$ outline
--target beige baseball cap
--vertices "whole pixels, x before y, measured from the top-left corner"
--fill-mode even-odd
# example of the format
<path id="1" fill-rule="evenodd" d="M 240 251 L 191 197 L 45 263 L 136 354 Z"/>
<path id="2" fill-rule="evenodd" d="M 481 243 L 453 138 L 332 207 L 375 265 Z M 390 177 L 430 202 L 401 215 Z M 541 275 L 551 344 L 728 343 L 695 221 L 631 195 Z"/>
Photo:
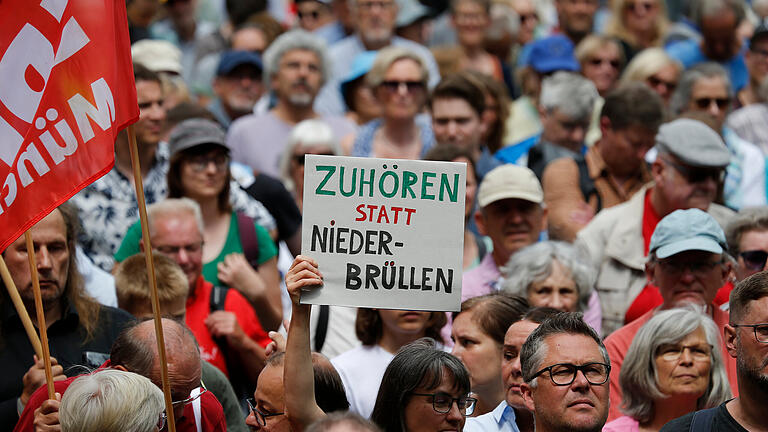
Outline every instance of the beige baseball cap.
<path id="1" fill-rule="evenodd" d="M 479 188 L 478 197 L 478 202 L 481 208 L 486 206 L 496 201 L 513 198 L 525 200 L 540 204 L 543 202 L 543 193 L 541 185 L 535 174 L 528 168 L 510 164 L 505 164 L 492 170 L 485 175 Z"/>

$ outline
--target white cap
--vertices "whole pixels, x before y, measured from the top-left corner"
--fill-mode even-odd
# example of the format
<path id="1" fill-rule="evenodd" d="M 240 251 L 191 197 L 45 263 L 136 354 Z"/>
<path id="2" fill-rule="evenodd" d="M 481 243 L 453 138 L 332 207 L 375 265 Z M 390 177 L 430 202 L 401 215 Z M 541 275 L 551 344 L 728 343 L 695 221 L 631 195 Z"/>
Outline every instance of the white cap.
<path id="1" fill-rule="evenodd" d="M 485 175 L 479 188 L 478 197 L 478 202 L 481 208 L 485 207 L 493 202 L 505 199 L 520 199 L 533 202 L 539 204 L 543 203 L 543 193 L 541 185 L 534 173 L 528 168 L 510 164 L 505 164 L 492 170 Z"/>

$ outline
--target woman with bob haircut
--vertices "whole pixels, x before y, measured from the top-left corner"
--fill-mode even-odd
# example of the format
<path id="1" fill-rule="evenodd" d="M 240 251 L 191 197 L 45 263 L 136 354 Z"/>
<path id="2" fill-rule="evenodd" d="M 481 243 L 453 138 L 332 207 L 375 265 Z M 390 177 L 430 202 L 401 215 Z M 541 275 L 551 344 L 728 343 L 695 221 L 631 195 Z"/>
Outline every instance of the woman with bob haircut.
<path id="1" fill-rule="evenodd" d="M 721 355 L 720 344 L 717 326 L 709 317 L 692 307 L 664 310 L 653 316 L 638 332 L 634 338 L 621 367 L 619 379 L 623 397 L 620 409 L 625 415 L 607 423 L 602 431 L 614 432 L 657 431 L 669 421 L 694 411 L 714 407 L 731 398 L 731 392 Z"/>
<path id="2" fill-rule="evenodd" d="M 620 85 L 630 82 L 640 82 L 645 84 L 660 96 L 668 108 L 671 96 L 676 88 L 678 80 L 683 69 L 682 64 L 672 58 L 661 48 L 648 48 L 637 54 L 627 65 L 622 74 L 619 84 Z"/>
<path id="3" fill-rule="evenodd" d="M 667 17 L 666 2 L 661 0 L 612 0 L 612 15 L 605 29 L 605 34 L 617 38 L 621 42 L 625 57 L 630 60 L 638 52 L 647 48 L 661 46 L 670 24 Z"/>
<path id="4" fill-rule="evenodd" d="M 410 159 L 420 159 L 436 142 L 429 117 L 421 113 L 427 99 L 429 73 L 423 60 L 413 52 L 401 47 L 390 46 L 379 51 L 370 70 L 366 75 L 366 83 L 373 91 L 375 97 L 381 106 L 382 116 L 360 127 L 353 141 L 345 137 L 341 146 L 353 156 Z"/>
<path id="5" fill-rule="evenodd" d="M 428 338 L 423 338 L 401 348 L 386 369 L 371 418 L 384 432 L 398 432 L 413 431 L 436 432 L 446 430 L 462 431 L 467 416 L 472 414 L 477 400 L 469 396 L 470 386 L 469 373 L 459 359 L 443 351 L 435 341 Z"/>
<path id="6" fill-rule="evenodd" d="M 460 313 L 454 312 L 451 335 L 454 345 L 451 353 L 461 360 L 469 372 L 473 395 L 478 399 L 475 415 L 481 415 L 491 411 L 504 399 L 505 393 L 501 372 L 502 352 L 505 334 L 511 324 L 521 319 L 529 308 L 528 303 L 525 298 L 504 293 L 494 293 L 468 299 L 462 302 Z"/>
<path id="7" fill-rule="evenodd" d="M 594 289 L 595 279 L 595 270 L 584 253 L 570 243 L 558 241 L 542 241 L 527 247 L 514 254 L 503 268 L 502 273 L 505 277 L 500 288 L 505 292 L 526 298 L 531 307 L 549 307 L 566 312 L 583 312 L 585 321 L 600 335 L 602 316 L 598 296 Z"/>

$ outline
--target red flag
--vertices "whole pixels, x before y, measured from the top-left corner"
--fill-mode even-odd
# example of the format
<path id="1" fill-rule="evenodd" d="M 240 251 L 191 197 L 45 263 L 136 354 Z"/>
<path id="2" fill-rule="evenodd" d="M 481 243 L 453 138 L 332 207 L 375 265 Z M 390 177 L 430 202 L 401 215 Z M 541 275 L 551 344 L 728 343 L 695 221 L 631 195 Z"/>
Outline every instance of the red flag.
<path id="1" fill-rule="evenodd" d="M 4 249 L 26 230 L 81 189 L 109 171 L 114 163 L 114 140 L 121 129 L 137 120 L 139 114 L 132 68 L 125 4 L 122 0 L 1 0 L 0 5 L 0 228 L 0 251 Z"/>

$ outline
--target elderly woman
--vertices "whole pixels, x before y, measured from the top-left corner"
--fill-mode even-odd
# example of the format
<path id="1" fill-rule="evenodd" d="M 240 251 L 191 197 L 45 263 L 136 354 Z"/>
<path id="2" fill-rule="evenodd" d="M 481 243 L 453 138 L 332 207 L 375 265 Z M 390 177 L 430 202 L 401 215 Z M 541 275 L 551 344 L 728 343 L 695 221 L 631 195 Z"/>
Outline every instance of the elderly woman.
<path id="1" fill-rule="evenodd" d="M 549 307 L 568 312 L 584 311 L 584 320 L 600 334 L 602 316 L 596 291 L 593 289 L 595 281 L 595 271 L 583 252 L 571 244 L 557 241 L 544 241 L 529 246 L 514 254 L 502 270 L 504 277 L 501 287 L 507 293 L 521 296 L 527 299 L 531 307 Z"/>
<path id="2" fill-rule="evenodd" d="M 435 141 L 430 122 L 426 116 L 420 114 L 427 98 L 428 71 L 421 57 L 404 48 L 393 46 L 380 50 L 371 69 L 366 75 L 366 79 L 382 109 L 382 118 L 374 120 L 361 127 L 353 141 L 348 139 L 341 143 L 345 149 L 351 147 L 351 156 L 411 159 L 419 159 L 433 146 Z"/>
<path id="3" fill-rule="evenodd" d="M 432 339 L 424 338 L 403 347 L 392 360 L 386 369 L 371 418 L 384 432 L 436 432 L 448 430 L 462 431 L 467 416 L 473 415 L 476 399 L 470 396 L 470 376 L 461 361 L 452 355 L 445 352 Z"/>
<path id="4" fill-rule="evenodd" d="M 84 375 L 72 381 L 61 399 L 61 403 L 58 413 L 62 431 L 101 432 L 105 431 L 118 432 L 151 432 L 162 430 L 166 420 L 163 393 L 151 380 L 141 375 L 127 371 L 108 368 Z"/>
<path id="5" fill-rule="evenodd" d="M 521 319 L 522 315 L 529 309 L 528 303 L 524 298 L 501 293 L 495 293 L 469 299 L 463 302 L 459 313 L 454 313 L 451 336 L 454 343 L 452 354 L 459 358 L 468 370 L 470 375 L 471 388 L 474 397 L 478 399 L 475 415 L 481 415 L 493 410 L 505 398 L 505 390 L 501 377 L 502 349 L 506 332 L 511 324 Z"/>
<path id="6" fill-rule="evenodd" d="M 575 48 L 575 55 L 581 66 L 581 73 L 588 79 L 593 82 L 600 96 L 604 96 L 611 90 L 616 87 L 624 62 L 624 56 L 618 43 L 615 39 L 609 37 L 598 35 L 589 35 L 582 40 Z"/>
<path id="7" fill-rule="evenodd" d="M 636 53 L 647 48 L 661 46 L 669 25 L 666 8 L 665 1 L 661 0 L 612 0 L 612 15 L 604 34 L 620 39 L 622 45 L 623 53 L 628 60 L 633 58 Z"/>
<path id="8" fill-rule="evenodd" d="M 623 399 L 620 409 L 625 415 L 606 424 L 603 431 L 616 432 L 657 431 L 669 421 L 694 411 L 714 407 L 731 398 L 731 392 L 721 356 L 720 344 L 717 325 L 706 315 L 693 309 L 672 309 L 657 313 L 640 329 L 634 338 L 621 367 L 619 379 Z"/>
<path id="9" fill-rule="evenodd" d="M 281 176 L 286 188 L 292 193 L 298 207 L 301 211 L 303 202 L 303 191 L 305 155 L 309 154 L 318 155 L 340 155 L 342 152 L 337 140 L 334 136 L 331 127 L 321 120 L 311 119 L 298 123 L 292 130 L 284 151 L 281 161 Z"/>
<path id="10" fill-rule="evenodd" d="M 676 87 L 680 75 L 683 69 L 682 65 L 676 60 L 671 58 L 662 48 L 649 48 L 637 54 L 629 63 L 625 69 L 620 80 L 620 84 L 628 82 L 641 82 L 647 85 L 659 95 L 667 106 Z"/>

